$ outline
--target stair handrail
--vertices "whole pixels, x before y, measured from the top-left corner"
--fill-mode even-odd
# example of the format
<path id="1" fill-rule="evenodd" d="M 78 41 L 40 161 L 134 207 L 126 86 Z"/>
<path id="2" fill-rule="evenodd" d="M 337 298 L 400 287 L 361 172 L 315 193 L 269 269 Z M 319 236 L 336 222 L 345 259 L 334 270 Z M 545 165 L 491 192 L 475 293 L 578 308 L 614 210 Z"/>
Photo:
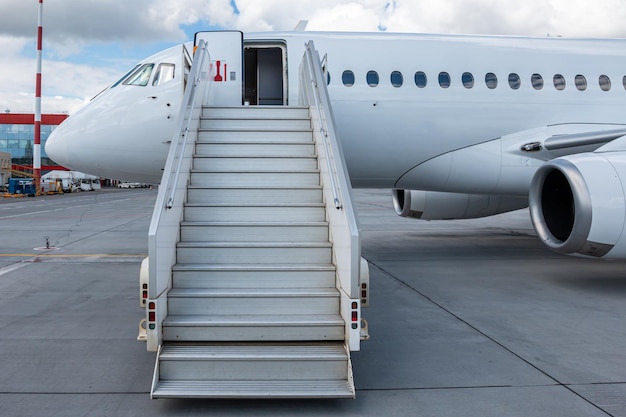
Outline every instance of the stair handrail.
<path id="1" fill-rule="evenodd" d="M 306 46 L 306 53 L 308 56 L 307 62 L 311 76 L 310 83 L 311 81 L 314 102 L 320 124 L 319 130 L 322 135 L 326 155 L 331 155 L 329 141 L 327 122 L 325 117 L 322 117 L 322 108 L 324 108 L 321 102 L 317 79 L 313 65 L 313 56 L 314 52 L 317 53 L 314 48 L 313 41 L 310 41 Z M 337 188 L 336 170 L 333 169 L 331 157 L 327 157 L 326 160 L 328 167 L 333 195 L 333 199 L 336 209 L 341 209 L 342 205 Z"/>
<path id="2" fill-rule="evenodd" d="M 315 48 L 313 41 L 308 41 L 305 46 L 305 51 L 300 70 L 300 103 L 310 107 L 312 111 L 312 120 L 318 158 L 326 158 L 326 163 L 320 162 L 320 173 L 324 187 L 324 192 L 330 231 L 330 236 L 333 246 L 333 257 L 337 272 L 337 287 L 340 291 L 342 318 L 352 317 L 355 312 L 353 305 L 360 306 L 360 240 L 358 223 L 352 201 L 352 189 L 341 145 L 336 136 L 334 125 L 333 111 L 319 54 Z M 358 327 L 351 318 L 346 319 L 346 337 L 350 350 L 359 350 L 360 335 Z M 332 194 L 327 191 L 327 184 L 332 188 Z"/>
<path id="3" fill-rule="evenodd" d="M 164 318 L 167 311 L 166 297 L 162 296 L 171 288 L 171 271 L 176 259 L 176 244 L 179 239 L 179 227 L 183 214 L 183 207 L 186 194 L 187 182 L 189 181 L 193 146 L 187 146 L 195 142 L 204 100 L 208 95 L 211 83 L 211 61 L 206 42 L 201 39 L 195 52 L 177 121 L 175 130 L 172 138 L 149 229 L 148 238 L 149 263 L 148 300 L 157 304 L 158 313 L 157 318 L 158 325 L 147 331 L 147 347 L 149 351 L 156 351 L 161 341 L 161 328 L 160 323 Z"/>
<path id="4" fill-rule="evenodd" d="M 187 144 L 191 123 L 193 119 L 191 115 L 195 107 L 197 97 L 196 90 L 199 84 L 202 82 L 203 73 L 201 70 L 207 58 L 210 64 L 210 54 L 207 49 L 207 45 L 205 41 L 201 39 L 195 53 L 194 64 L 198 61 L 198 65 L 192 65 L 189 78 L 193 82 L 185 91 L 183 102 L 184 107 L 180 110 L 185 112 L 179 119 L 178 127 L 176 131 L 181 133 L 177 135 L 177 148 L 180 148 L 177 166 L 173 179 L 170 195 L 166 204 L 166 209 L 172 209 L 174 202 L 175 191 L 177 187 L 182 165 L 184 152 Z M 210 84 L 210 80 L 207 84 Z"/>

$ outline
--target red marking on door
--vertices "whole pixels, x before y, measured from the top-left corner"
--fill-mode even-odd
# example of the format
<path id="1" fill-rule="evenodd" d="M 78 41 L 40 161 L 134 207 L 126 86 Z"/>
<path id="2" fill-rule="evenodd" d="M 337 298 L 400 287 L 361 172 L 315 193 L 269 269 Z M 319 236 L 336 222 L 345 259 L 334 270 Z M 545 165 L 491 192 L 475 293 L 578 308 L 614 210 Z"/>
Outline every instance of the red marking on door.
<path id="1" fill-rule="evenodd" d="M 221 61 L 217 60 L 219 61 L 216 61 L 217 68 L 216 75 L 214 78 L 214 81 L 217 82 L 222 82 L 223 80 L 223 79 L 220 73 L 221 71 L 220 67 L 221 65 Z"/>

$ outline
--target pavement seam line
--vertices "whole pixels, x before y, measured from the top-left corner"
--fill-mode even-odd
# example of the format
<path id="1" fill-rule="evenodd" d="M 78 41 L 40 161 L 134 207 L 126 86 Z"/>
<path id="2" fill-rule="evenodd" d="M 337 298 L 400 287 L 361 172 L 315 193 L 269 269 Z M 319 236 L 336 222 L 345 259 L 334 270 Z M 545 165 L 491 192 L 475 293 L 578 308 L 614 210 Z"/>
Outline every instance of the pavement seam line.
<path id="1" fill-rule="evenodd" d="M 390 278 L 404 286 L 446 313 L 497 345 L 547 377 L 555 382 L 559 386 L 564 388 L 607 415 L 607 416 L 614 417 L 614 416 L 599 406 L 576 391 L 569 385 L 562 382 L 512 350 L 500 342 L 496 340 L 445 307 L 409 284 L 395 276 L 374 262 L 366 258 L 365 258 L 369 264 L 373 266 L 386 276 Z"/>

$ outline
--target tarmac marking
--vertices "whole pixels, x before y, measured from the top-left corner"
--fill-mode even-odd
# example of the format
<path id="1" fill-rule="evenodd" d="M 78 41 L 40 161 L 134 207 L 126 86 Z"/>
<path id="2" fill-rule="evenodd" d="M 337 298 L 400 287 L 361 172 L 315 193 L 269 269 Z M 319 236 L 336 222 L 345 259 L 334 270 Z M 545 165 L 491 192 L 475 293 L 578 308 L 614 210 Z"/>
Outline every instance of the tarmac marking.
<path id="1" fill-rule="evenodd" d="M 0 276 L 12 272 L 25 266 L 27 265 L 22 263 L 19 263 L 15 264 L 0 268 Z"/>
<path id="2" fill-rule="evenodd" d="M 0 217 L 0 219 L 6 219 L 23 217 L 27 216 L 53 212 L 79 208 L 90 207 L 97 203 L 94 202 L 89 204 L 68 206 L 57 208 L 45 210 L 35 211 L 27 213 L 23 213 L 14 215 L 4 216 Z M 130 198 L 126 198 L 124 199 L 104 201 L 105 203 L 112 202 L 118 203 L 118 202 L 130 200 Z"/>

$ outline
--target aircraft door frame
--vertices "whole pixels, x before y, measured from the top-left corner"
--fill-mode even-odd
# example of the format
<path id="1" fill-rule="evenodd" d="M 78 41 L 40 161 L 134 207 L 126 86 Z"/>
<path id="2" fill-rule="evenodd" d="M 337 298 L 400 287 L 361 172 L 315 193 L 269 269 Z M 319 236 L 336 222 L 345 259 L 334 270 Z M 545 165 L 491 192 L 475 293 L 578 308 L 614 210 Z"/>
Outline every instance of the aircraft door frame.
<path id="1" fill-rule="evenodd" d="M 247 40 L 244 45 L 244 103 L 254 105 L 288 105 L 288 92 L 287 47 L 285 42 L 280 40 L 268 41 L 253 41 Z"/>
<path id="2" fill-rule="evenodd" d="M 243 104 L 243 33 L 240 31 L 208 31 L 206 32 L 196 32 L 194 39 L 194 46 L 197 46 L 200 40 L 204 40 L 207 44 L 207 48 L 210 55 L 211 63 L 211 72 L 210 76 L 212 81 L 209 94 L 209 104 L 229 106 L 239 106 Z"/>

